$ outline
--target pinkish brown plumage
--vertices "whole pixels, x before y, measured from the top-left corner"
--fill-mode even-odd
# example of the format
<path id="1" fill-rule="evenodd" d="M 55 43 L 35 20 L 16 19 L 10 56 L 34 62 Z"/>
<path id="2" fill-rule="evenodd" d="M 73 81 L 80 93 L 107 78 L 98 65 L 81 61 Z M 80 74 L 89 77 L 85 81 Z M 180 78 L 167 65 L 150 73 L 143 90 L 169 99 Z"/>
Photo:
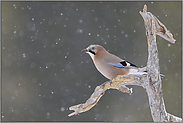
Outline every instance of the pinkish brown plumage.
<path id="1" fill-rule="evenodd" d="M 117 76 L 118 75 L 136 74 L 138 75 L 147 74 L 146 72 L 138 72 L 138 70 L 137 66 L 118 57 L 108 52 L 100 45 L 96 45 L 98 44 L 94 45 L 91 45 L 82 51 L 89 54 L 91 57 L 98 71 L 107 78 L 111 80 Z"/>

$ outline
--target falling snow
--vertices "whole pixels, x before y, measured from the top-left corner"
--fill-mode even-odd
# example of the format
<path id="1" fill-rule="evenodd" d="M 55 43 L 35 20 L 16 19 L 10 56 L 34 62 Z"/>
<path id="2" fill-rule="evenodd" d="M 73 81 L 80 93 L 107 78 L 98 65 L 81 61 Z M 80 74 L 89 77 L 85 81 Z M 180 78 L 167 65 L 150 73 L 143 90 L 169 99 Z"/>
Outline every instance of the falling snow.
<path id="1" fill-rule="evenodd" d="M 23 55 L 24 59 L 26 56 L 24 53 Z"/>
<path id="2" fill-rule="evenodd" d="M 147 58 L 147 47 L 144 29 L 143 20 L 137 13 L 140 11 L 143 5 L 138 2 L 85 2 L 23 2 L 18 3 L 9 1 L 2 6 L 2 48 L 3 56 L 2 63 L 3 67 L 2 72 L 7 73 L 3 75 L 2 102 L 2 121 L 21 121 L 28 120 L 33 122 L 38 121 L 42 122 L 53 121 L 70 121 L 74 121 L 74 119 L 68 117 L 69 107 L 73 105 L 85 102 L 89 98 L 95 87 L 103 83 L 105 79 L 97 70 L 92 60 L 89 55 L 81 52 L 81 50 L 94 43 L 102 45 L 109 51 L 126 60 L 130 60 L 141 67 L 145 66 Z M 175 105 L 169 109 L 176 110 L 176 115 L 181 116 L 181 59 L 181 31 L 182 27 L 181 20 L 181 6 L 176 5 L 177 3 L 171 1 L 161 5 L 157 16 L 162 22 L 166 21 L 166 26 L 172 33 L 176 40 L 175 44 L 168 43 L 164 41 L 158 43 L 161 69 L 161 73 L 166 75 L 166 79 L 162 80 L 167 84 L 165 91 L 170 95 L 178 95 L 171 98 Z M 148 112 L 149 108 L 143 100 L 147 98 L 143 90 L 137 88 L 143 99 L 138 100 L 138 96 L 120 96 L 121 94 L 116 91 L 108 90 L 104 98 L 112 100 L 104 104 L 99 103 L 89 111 L 94 111 L 93 116 L 89 116 L 88 112 L 82 114 L 81 122 L 90 121 L 124 121 L 143 120 L 152 120 Z M 135 113 L 128 115 L 120 110 L 128 110 Z M 168 13 L 169 5 L 171 5 L 171 10 L 177 12 L 176 14 Z M 158 8 L 149 6 L 152 13 Z M 138 114 L 139 111 L 143 113 L 137 117 L 133 114 Z M 176 83 L 172 84 L 171 78 L 175 79 Z M 114 115 L 110 115 L 109 111 L 114 112 Z M 155 5 L 153 1 L 148 5 Z M 98 110 L 103 106 L 104 110 Z M 173 92 L 171 87 L 176 88 Z M 104 101 L 102 97 L 100 102 Z M 136 99 L 136 105 L 133 104 Z M 156 5 L 160 6 L 157 1 Z M 166 17 L 165 21 L 162 17 Z M 121 112 L 120 116 L 117 112 Z M 132 18 L 137 17 L 137 19 Z M 78 116 L 73 117 L 77 118 Z"/>

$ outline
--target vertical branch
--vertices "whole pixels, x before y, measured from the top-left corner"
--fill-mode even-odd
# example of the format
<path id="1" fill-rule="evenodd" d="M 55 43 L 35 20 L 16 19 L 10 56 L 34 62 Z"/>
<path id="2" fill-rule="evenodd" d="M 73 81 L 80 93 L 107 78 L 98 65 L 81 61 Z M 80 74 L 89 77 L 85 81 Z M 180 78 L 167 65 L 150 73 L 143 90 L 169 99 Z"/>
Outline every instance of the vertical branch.
<path id="1" fill-rule="evenodd" d="M 162 104 L 163 97 L 162 96 L 161 79 L 160 75 L 159 64 L 158 51 L 156 43 L 155 25 L 153 20 L 150 21 L 151 25 L 151 30 L 147 30 L 146 29 L 149 42 L 148 40 L 149 44 L 150 42 L 149 52 L 147 66 L 148 77 L 149 83 L 148 81 L 147 87 L 148 89 L 146 90 L 149 98 L 149 103 L 153 120 L 156 122 L 160 122 L 161 120 L 162 111 L 166 111 L 161 109 L 162 108 L 161 104 Z"/>
<path id="2" fill-rule="evenodd" d="M 145 85 L 146 91 L 149 99 L 149 103 L 152 117 L 154 122 L 176 121 L 180 122 L 183 120 L 166 112 L 163 96 L 161 79 L 160 75 L 159 62 L 158 51 L 156 41 L 156 34 L 160 35 L 160 36 L 169 41 L 172 43 L 175 43 L 175 40 L 170 32 L 152 13 L 148 12 L 147 11 L 147 7 L 145 4 L 144 7 L 143 12 L 140 12 L 141 16 L 143 17 L 146 30 L 147 39 L 148 41 L 148 55 L 147 70 L 148 74 L 147 78 L 148 82 Z"/>

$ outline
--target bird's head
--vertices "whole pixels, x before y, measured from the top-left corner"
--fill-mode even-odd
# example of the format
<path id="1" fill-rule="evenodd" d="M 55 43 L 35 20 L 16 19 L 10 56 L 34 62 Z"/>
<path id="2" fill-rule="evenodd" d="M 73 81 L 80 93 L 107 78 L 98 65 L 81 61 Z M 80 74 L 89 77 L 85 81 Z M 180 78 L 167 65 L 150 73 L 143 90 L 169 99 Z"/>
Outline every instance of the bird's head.
<path id="1" fill-rule="evenodd" d="M 100 54 L 102 52 L 107 52 L 101 45 L 93 44 L 87 47 L 87 48 L 82 50 L 82 52 L 87 53 L 91 56 L 91 57 L 93 60 L 95 56 Z"/>

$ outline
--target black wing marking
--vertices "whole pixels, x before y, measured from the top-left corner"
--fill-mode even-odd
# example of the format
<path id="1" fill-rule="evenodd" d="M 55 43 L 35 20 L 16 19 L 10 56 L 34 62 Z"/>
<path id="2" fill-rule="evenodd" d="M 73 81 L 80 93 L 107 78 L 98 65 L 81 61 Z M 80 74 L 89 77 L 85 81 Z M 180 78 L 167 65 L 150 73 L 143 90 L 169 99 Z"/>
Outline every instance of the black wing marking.
<path id="1" fill-rule="evenodd" d="M 122 61 L 124 62 L 120 62 L 123 66 L 127 67 L 129 65 L 130 66 L 137 67 L 137 66 L 127 61 Z"/>

